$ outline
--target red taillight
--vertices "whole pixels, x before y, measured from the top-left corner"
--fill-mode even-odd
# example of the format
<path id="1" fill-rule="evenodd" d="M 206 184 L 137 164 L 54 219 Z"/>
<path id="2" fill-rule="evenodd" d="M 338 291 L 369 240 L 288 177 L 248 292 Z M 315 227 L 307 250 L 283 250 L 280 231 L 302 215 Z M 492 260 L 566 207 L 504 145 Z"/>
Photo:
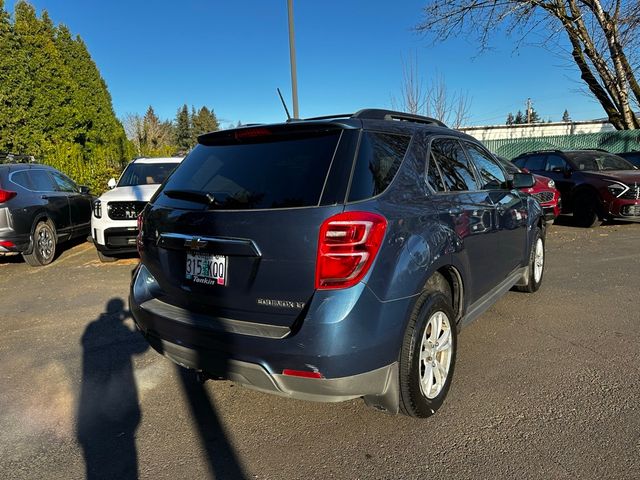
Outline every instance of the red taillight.
<path id="1" fill-rule="evenodd" d="M 307 371 L 287 369 L 284 369 L 282 373 L 283 375 L 300 377 L 305 378 L 313 378 L 320 379 L 325 377 L 319 372 L 315 371 Z"/>
<path id="2" fill-rule="evenodd" d="M 249 129 L 244 129 L 236 131 L 234 135 L 236 139 L 254 138 L 259 137 L 270 136 L 272 132 L 266 128 L 247 128 Z"/>
<path id="3" fill-rule="evenodd" d="M 143 216 L 141 213 L 137 218 L 137 227 L 138 233 L 137 232 L 136 244 L 139 255 L 143 250 L 143 242 L 142 238 L 143 234 Z"/>
<path id="4" fill-rule="evenodd" d="M 316 289 L 327 289 L 348 288 L 359 282 L 368 271 L 382 243 L 387 225 L 387 221 L 383 216 L 368 212 L 345 212 L 326 219 L 320 229 L 316 269 L 316 278 L 315 285 Z"/>
<path id="5" fill-rule="evenodd" d="M 6 202 L 11 199 L 15 197 L 17 194 L 17 192 L 0 189 L 0 203 Z"/>
<path id="6" fill-rule="evenodd" d="M 0 247 L 13 248 L 15 248 L 15 244 L 13 242 L 9 241 L 0 241 Z"/>

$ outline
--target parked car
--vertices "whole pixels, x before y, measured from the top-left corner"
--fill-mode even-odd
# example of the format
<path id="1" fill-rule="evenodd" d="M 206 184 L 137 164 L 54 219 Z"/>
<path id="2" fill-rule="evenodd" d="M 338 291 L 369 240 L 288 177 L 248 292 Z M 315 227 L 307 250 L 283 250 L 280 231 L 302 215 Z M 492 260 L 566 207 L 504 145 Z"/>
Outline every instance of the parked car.
<path id="1" fill-rule="evenodd" d="M 625 159 L 634 165 L 635 167 L 640 168 L 640 151 L 630 151 L 632 152 L 627 152 L 616 154 L 617 155 Z"/>
<path id="2" fill-rule="evenodd" d="M 167 158 L 138 158 L 129 163 L 117 181 L 113 178 L 109 180 L 110 190 L 106 192 L 93 203 L 93 214 L 91 218 L 91 239 L 96 247 L 99 259 L 103 262 L 110 262 L 116 260 L 118 254 L 136 253 L 137 217 L 158 188 L 168 177 L 178 164 L 182 161 L 182 157 L 171 157 Z"/>
<path id="3" fill-rule="evenodd" d="M 153 348 L 180 365 L 199 371 L 201 378 L 227 378 L 254 389 L 300 399 L 333 402 L 360 397 L 378 409 L 421 417 L 430 416 L 440 407 L 450 387 L 456 358 L 458 330 L 478 317 L 512 287 L 533 293 L 543 281 L 545 225 L 543 211 L 535 199 L 515 189 L 534 186 L 531 174 L 514 173 L 510 182 L 500 164 L 477 140 L 430 118 L 370 108 L 353 114 L 226 130 L 200 136 L 197 145 L 141 213 L 138 245 L 142 261 L 133 273 L 129 303 L 135 322 Z"/>
<path id="4" fill-rule="evenodd" d="M 543 209 L 546 221 L 551 223 L 560 215 L 561 205 L 560 193 L 555 187 L 555 182 L 550 178 L 540 175 L 534 175 L 535 185 L 530 188 L 523 188 L 522 191 L 531 195 L 540 203 Z M 524 172 L 506 158 L 496 155 L 496 158 L 500 161 L 506 172 L 511 175 Z"/>
<path id="5" fill-rule="evenodd" d="M 592 227 L 597 225 L 603 220 L 615 218 L 640 222 L 640 171 L 623 158 L 600 150 L 572 150 L 566 151 L 550 150 L 532 152 L 521 155 L 513 160 L 516 165 L 537 174 L 543 174 L 553 179 L 561 194 L 563 213 L 573 213 L 575 224 L 585 227 Z"/>
<path id="6" fill-rule="evenodd" d="M 92 198 L 87 187 L 79 186 L 67 176 L 52 167 L 29 162 L 28 157 L 25 163 L 4 163 L 13 161 L 20 157 L 14 156 L 0 160 L 0 255 L 22 254 L 26 263 L 32 266 L 46 265 L 53 261 L 59 244 L 72 238 L 86 236 L 89 232 Z"/>

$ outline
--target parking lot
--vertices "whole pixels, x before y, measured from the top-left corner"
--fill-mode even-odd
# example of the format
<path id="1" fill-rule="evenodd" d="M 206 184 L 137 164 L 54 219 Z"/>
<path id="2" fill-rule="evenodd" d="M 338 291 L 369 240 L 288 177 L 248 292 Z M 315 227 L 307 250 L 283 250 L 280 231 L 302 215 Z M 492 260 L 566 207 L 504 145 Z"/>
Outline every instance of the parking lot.
<path id="1" fill-rule="evenodd" d="M 510 292 L 461 335 L 453 386 L 444 407 L 432 419 L 420 420 L 388 415 L 366 408 L 362 400 L 336 404 L 307 403 L 263 394 L 220 381 L 201 385 L 150 349 L 135 330 L 127 309 L 128 284 L 135 257 L 110 264 L 99 263 L 92 244 L 76 244 L 47 267 L 31 268 L 17 258 L 0 258 L 0 377 L 0 477 L 5 478 L 83 478 L 87 463 L 94 478 L 137 478 L 174 478 L 522 478 L 640 478 L 640 315 L 639 310 L 640 250 L 640 224 L 613 224 L 590 230 L 555 224 L 547 235 L 547 267 L 541 291 L 532 295 Z"/>

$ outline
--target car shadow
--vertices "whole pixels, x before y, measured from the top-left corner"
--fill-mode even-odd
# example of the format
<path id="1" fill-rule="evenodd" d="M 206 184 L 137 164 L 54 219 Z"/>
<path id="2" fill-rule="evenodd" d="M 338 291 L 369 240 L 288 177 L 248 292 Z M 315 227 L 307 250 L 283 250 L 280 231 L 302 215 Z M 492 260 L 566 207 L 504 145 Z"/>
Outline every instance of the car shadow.
<path id="1" fill-rule="evenodd" d="M 81 342 L 83 348 L 82 369 L 82 380 L 77 413 L 77 437 L 84 454 L 87 479 L 138 479 L 137 453 L 135 441 L 135 432 L 141 420 L 141 413 L 138 402 L 138 395 L 133 372 L 132 357 L 146 352 L 148 345 L 141 336 L 122 323 L 131 316 L 121 298 L 112 298 L 107 303 L 105 311 L 86 327 Z"/>

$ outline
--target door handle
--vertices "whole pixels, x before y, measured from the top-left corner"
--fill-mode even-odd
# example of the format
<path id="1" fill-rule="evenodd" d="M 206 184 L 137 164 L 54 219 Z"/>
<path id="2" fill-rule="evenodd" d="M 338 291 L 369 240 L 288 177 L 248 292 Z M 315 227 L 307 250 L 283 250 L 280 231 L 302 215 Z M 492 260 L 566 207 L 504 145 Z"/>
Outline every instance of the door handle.
<path id="1" fill-rule="evenodd" d="M 50 196 L 48 195 L 41 195 L 41 199 L 50 199 Z"/>

